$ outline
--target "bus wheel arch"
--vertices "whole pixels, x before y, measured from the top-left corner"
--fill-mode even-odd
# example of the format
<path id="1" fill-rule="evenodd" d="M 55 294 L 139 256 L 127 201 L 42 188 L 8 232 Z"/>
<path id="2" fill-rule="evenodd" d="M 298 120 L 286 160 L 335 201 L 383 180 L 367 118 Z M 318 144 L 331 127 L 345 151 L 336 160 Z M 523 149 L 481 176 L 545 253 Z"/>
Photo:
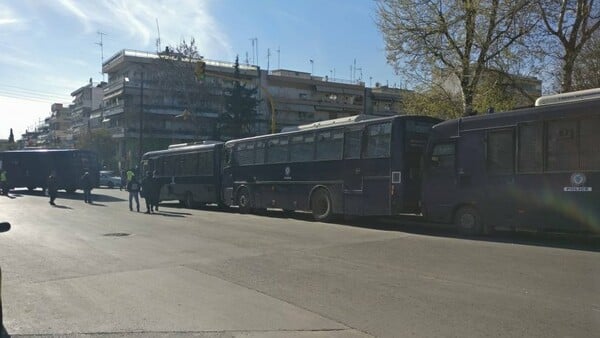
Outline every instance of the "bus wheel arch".
<path id="1" fill-rule="evenodd" d="M 331 220 L 333 216 L 333 205 L 330 192 L 325 186 L 315 186 L 311 192 L 309 200 L 309 205 L 315 220 L 325 222 Z"/>
<path id="2" fill-rule="evenodd" d="M 245 186 L 241 186 L 237 189 L 236 194 L 236 203 L 238 206 L 240 214 L 241 213 L 246 214 L 244 213 L 249 213 L 251 210 L 251 198 L 249 189 Z"/>
<path id="3" fill-rule="evenodd" d="M 453 220 L 457 230 L 459 234 L 470 236 L 479 235 L 483 234 L 484 230 L 483 222 L 480 211 L 474 206 L 469 204 L 464 204 L 459 206 L 455 210 Z"/>

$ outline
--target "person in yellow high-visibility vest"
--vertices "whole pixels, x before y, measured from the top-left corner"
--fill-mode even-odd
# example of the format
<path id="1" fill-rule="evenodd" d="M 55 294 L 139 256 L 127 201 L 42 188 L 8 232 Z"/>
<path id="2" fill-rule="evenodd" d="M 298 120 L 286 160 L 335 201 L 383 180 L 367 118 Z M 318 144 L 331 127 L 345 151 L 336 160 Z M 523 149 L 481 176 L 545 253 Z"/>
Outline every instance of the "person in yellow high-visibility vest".
<path id="1" fill-rule="evenodd" d="M 0 184 L 1 194 L 6 195 L 8 195 L 8 189 L 9 191 L 8 183 L 8 179 L 6 170 L 2 169 L 0 169 Z"/>

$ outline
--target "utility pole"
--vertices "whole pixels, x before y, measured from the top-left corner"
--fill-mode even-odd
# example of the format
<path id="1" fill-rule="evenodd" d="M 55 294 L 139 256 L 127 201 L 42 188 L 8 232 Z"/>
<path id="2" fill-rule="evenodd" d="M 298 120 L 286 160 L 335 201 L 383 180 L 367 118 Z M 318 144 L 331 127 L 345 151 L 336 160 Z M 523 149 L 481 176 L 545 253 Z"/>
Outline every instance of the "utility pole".
<path id="1" fill-rule="evenodd" d="M 141 85 L 140 94 L 140 106 L 139 127 L 139 149 L 138 153 L 139 155 L 138 160 L 139 158 L 138 163 L 141 163 L 141 161 L 143 153 L 143 131 L 144 113 L 143 108 L 144 86 L 144 73 L 142 68 L 141 74 L 141 78 L 140 87 Z"/>
<path id="2" fill-rule="evenodd" d="M 270 55 L 271 57 L 270 49 L 267 49 L 267 72 L 269 71 L 270 61 Z"/>

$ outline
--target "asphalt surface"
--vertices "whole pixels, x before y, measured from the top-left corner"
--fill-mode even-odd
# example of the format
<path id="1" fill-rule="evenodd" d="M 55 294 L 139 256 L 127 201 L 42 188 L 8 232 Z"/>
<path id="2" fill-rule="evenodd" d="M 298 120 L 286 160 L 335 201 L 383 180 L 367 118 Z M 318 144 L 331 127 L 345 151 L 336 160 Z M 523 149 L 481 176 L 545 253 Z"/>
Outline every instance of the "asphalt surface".
<path id="1" fill-rule="evenodd" d="M 229 337 L 471 337 L 597 337 L 600 330 L 600 247 L 598 240 L 583 236 L 523 233 L 498 235 L 491 238 L 461 238 L 448 228 L 420 224 L 418 218 L 359 219 L 335 223 L 313 223 L 305 213 L 289 218 L 274 210 L 264 215 L 243 215 L 214 208 L 188 210 L 166 202 L 155 216 L 129 211 L 124 190 L 95 189 L 93 205 L 84 204 L 81 194 L 60 195 L 54 208 L 40 191 L 18 191 L 10 197 L 0 197 L 0 221 L 10 221 L 13 229 L 0 235 L 0 264 L 2 268 L 2 297 L 6 329 L 14 336 L 35 335 L 133 337 L 162 336 Z"/>

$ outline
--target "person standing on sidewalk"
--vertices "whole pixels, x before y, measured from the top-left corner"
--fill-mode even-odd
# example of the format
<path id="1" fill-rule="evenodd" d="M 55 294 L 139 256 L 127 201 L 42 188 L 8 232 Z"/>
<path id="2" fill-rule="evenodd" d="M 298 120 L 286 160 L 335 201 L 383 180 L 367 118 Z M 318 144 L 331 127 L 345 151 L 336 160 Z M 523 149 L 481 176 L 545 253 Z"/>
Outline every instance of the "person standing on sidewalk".
<path id="1" fill-rule="evenodd" d="M 81 186 L 83 190 L 84 196 L 84 202 L 87 203 L 92 203 L 91 199 L 92 181 L 88 171 L 87 170 L 81 178 Z"/>
<path id="2" fill-rule="evenodd" d="M 8 192 L 9 188 L 8 185 L 8 179 L 6 170 L 2 169 L 0 169 L 0 186 L 1 194 L 8 196 Z"/>
<path id="3" fill-rule="evenodd" d="M 133 211 L 132 204 L 132 200 L 135 200 L 137 212 L 141 211 L 140 210 L 139 202 L 139 198 L 140 184 L 135 176 L 133 176 L 131 180 L 127 183 L 126 189 L 129 193 L 129 207 L 130 211 Z"/>
<path id="4" fill-rule="evenodd" d="M 141 194 L 142 192 L 142 196 L 145 200 L 147 210 L 148 211 L 144 212 L 149 214 L 152 213 L 152 204 L 153 192 L 152 190 L 154 185 L 153 183 L 153 179 L 152 175 L 150 171 L 148 171 L 143 179 L 141 183 L 142 189 Z"/>
<path id="5" fill-rule="evenodd" d="M 53 170 L 49 176 L 47 180 L 47 189 L 48 195 L 50 199 L 49 204 L 53 206 L 56 206 L 55 202 L 54 202 L 57 196 L 57 190 L 58 190 L 55 173 Z"/>

